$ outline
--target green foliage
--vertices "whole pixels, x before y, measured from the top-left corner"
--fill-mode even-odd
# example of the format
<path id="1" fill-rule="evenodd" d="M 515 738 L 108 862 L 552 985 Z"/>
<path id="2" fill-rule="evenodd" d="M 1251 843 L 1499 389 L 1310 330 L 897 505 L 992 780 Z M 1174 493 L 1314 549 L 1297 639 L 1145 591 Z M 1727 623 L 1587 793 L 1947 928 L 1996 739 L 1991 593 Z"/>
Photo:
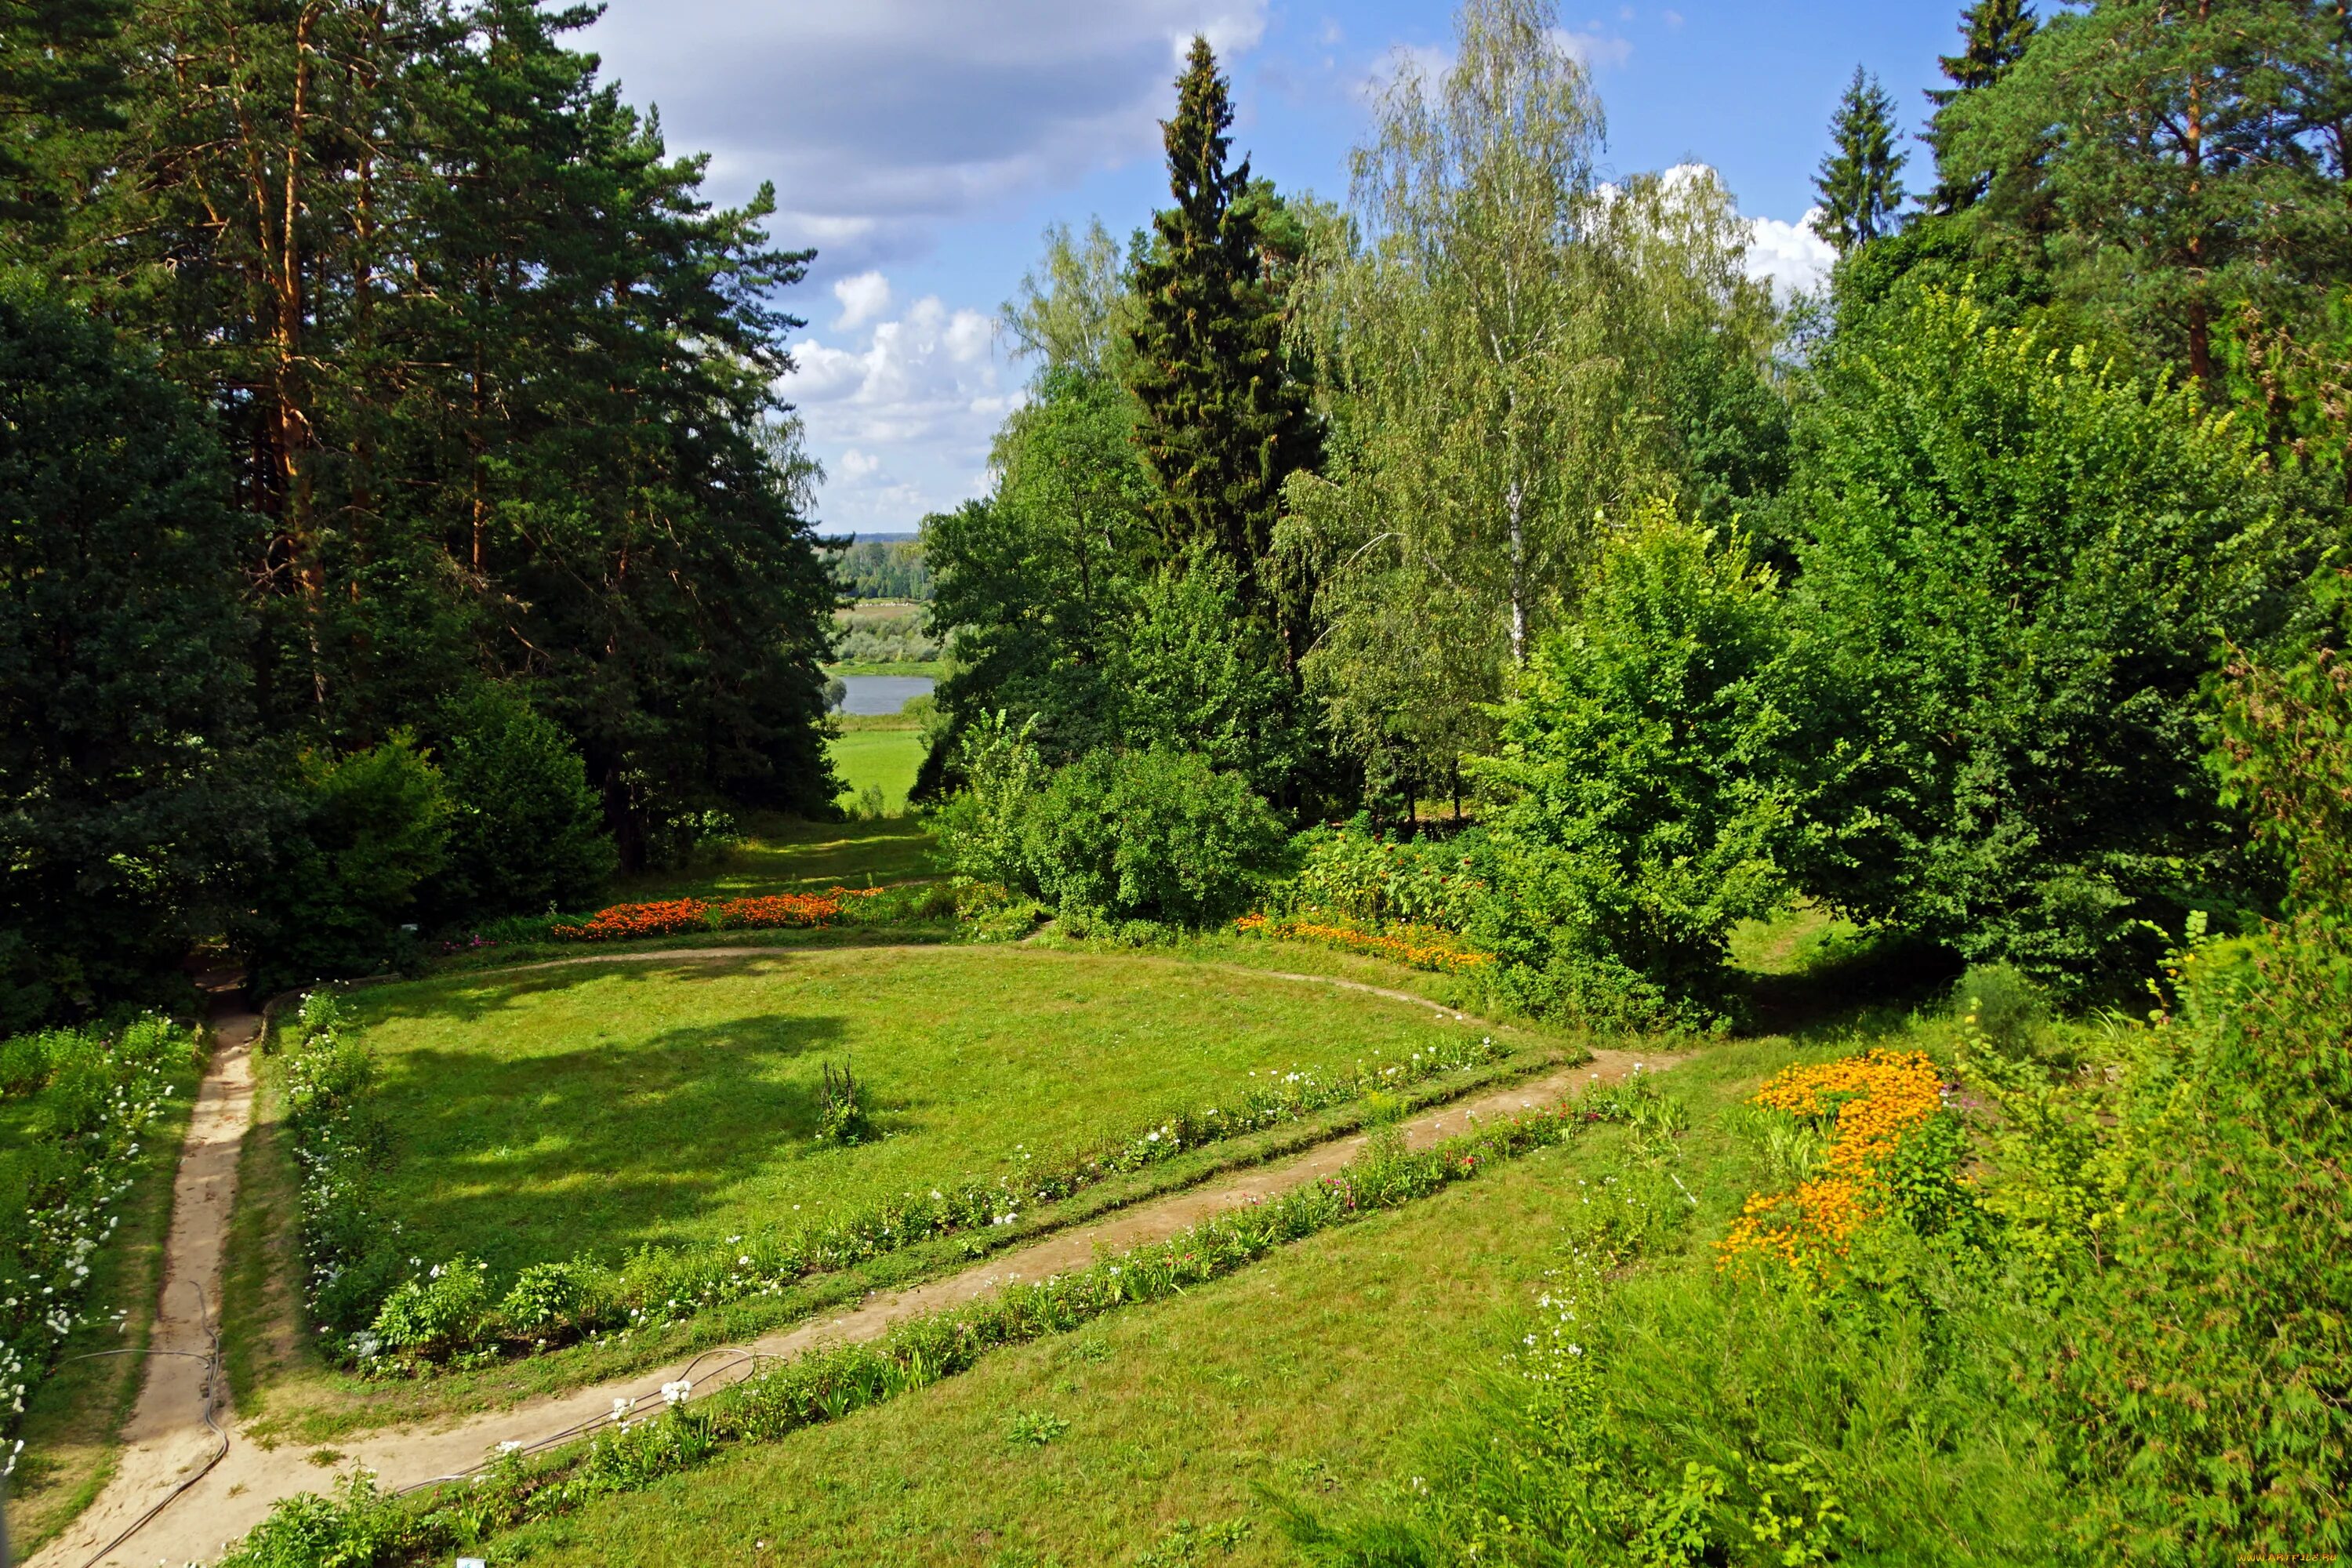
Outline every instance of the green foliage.
<path id="1" fill-rule="evenodd" d="M 2151 389 L 2024 329 L 1995 328 L 1969 299 L 1927 294 L 1893 323 L 1839 344 L 1799 423 L 1799 461 L 1788 508 L 1808 529 L 1789 619 L 1793 647 L 1777 700 L 1801 723 L 1814 821 L 1796 868 L 1804 889 L 1858 917 L 1888 921 L 1980 961 L 2007 960 L 2042 978 L 2129 971 L 2147 961 L 2141 921 L 2178 925 L 2192 903 L 2240 905 L 2259 896 L 2205 772 L 2197 694 L 2217 645 L 2275 623 L 2293 574 L 2294 526 L 2279 519 L 2269 478 L 2242 433 L 2200 413 L 2190 392 Z"/>
<path id="2" fill-rule="evenodd" d="M 853 1146 L 876 1133 L 865 1087 L 855 1079 L 846 1061 L 837 1074 L 828 1061 L 823 1064 L 817 1122 L 814 1136 L 818 1142 Z"/>
<path id="3" fill-rule="evenodd" d="M 1057 771 L 1022 815 L 1020 840 L 1026 886 L 1066 912 L 1197 927 L 1239 913 L 1254 901 L 1258 883 L 1281 857 L 1286 837 L 1272 812 L 1241 775 L 1218 771 L 1200 754 L 1158 746 L 1136 752 L 1096 752 Z"/>
<path id="4" fill-rule="evenodd" d="M 367 1329 L 405 1268 L 399 1251 L 398 1227 L 381 1214 L 378 1187 L 394 1145 L 379 1105 L 379 1068 L 364 1039 L 350 1028 L 336 994 L 322 987 L 306 997 L 294 1025 L 284 1069 L 285 1122 L 300 1174 L 297 1240 L 306 1267 L 305 1297 L 310 1318 L 333 1335 L 349 1336 Z"/>
<path id="5" fill-rule="evenodd" d="M 1960 55 L 1939 57 L 1939 67 L 1952 87 L 1929 90 L 1927 96 L 1938 110 L 1924 138 L 1937 153 L 1937 183 L 1927 204 L 1929 213 L 1947 216 L 1967 209 L 1983 197 L 1991 184 L 1990 172 L 1965 168 L 1945 153 L 1944 114 L 1963 94 L 1993 85 L 2022 57 L 2037 28 L 2037 19 L 2029 0 L 1977 0 L 1963 11 L 1959 27 L 1965 43 Z"/>
<path id="6" fill-rule="evenodd" d="M 1954 987 L 1953 1003 L 1966 1023 L 2005 1056 L 2015 1058 L 2028 1055 L 2049 1020 L 2051 1010 L 2047 994 L 2029 975 L 2011 963 L 1981 963 L 1969 966 Z"/>
<path id="7" fill-rule="evenodd" d="M 582 759 L 558 727 L 534 711 L 520 692 L 486 683 L 472 687 L 445 708 L 435 752 L 449 806 L 446 867 L 431 889 L 430 905 L 446 916 L 491 917 L 593 904 L 616 865 L 616 854 L 603 825 L 600 802 L 588 786 Z"/>
<path id="8" fill-rule="evenodd" d="M 1750 564 L 1743 545 L 1651 515 L 1602 555 L 1574 620 L 1539 646 L 1503 719 L 1501 753 L 1474 765 L 1502 804 L 1489 815 L 1480 868 L 1491 889 L 1470 929 L 1503 962 L 1503 981 L 1536 1009 L 1612 1025 L 1700 1017 L 1735 923 L 1773 910 L 1784 896 L 1786 851 L 1801 799 L 1779 758 L 1791 726 L 1766 679 L 1784 638 L 1771 577 Z"/>
<path id="9" fill-rule="evenodd" d="M 1006 711 L 1018 721 L 1038 720 L 1038 741 L 1059 761 L 1074 756 L 1112 733 L 1110 670 L 1150 551 L 1144 513 L 1151 484 L 1132 440 L 1134 409 L 1129 395 L 1106 376 L 1052 367 L 1041 376 L 1031 400 L 1008 420 L 996 443 L 999 486 L 993 496 L 924 520 L 924 549 L 937 579 L 929 625 L 954 637 L 958 663 L 939 689 L 939 700 L 960 726 L 985 713 Z"/>
<path id="10" fill-rule="evenodd" d="M 1898 212 L 1907 197 L 1898 180 L 1908 157 L 1895 149 L 1895 102 L 1862 67 L 1857 66 L 1831 125 L 1834 150 L 1824 158 L 1815 179 L 1821 213 L 1812 220 L 1816 232 L 1843 254 L 1857 250 L 1893 230 Z"/>
<path id="11" fill-rule="evenodd" d="M 1453 837 L 1399 840 L 1379 837 L 1360 816 L 1340 827 L 1317 826 L 1292 840 L 1292 857 L 1299 866 L 1295 876 L 1273 890 L 1272 900 L 1286 910 L 1326 911 L 1374 928 L 1396 922 L 1459 931 L 1467 928 L 1486 890 L 1478 876 L 1486 835 L 1476 826 Z"/>
<path id="12" fill-rule="evenodd" d="M 383 1349 L 396 1352 L 431 1353 L 472 1342 L 493 1300 L 484 1275 L 486 1265 L 461 1256 L 432 1267 L 424 1277 L 404 1280 L 386 1296 L 368 1332 Z M 543 1285 L 530 1295 L 542 1298 L 549 1294 Z M 526 1305 L 541 1305 L 534 1299 Z"/>
<path id="13" fill-rule="evenodd" d="M 1007 1425 L 1006 1440 L 1012 1446 L 1042 1447 L 1049 1445 L 1066 1434 L 1070 1426 L 1068 1419 L 1048 1412 L 1021 1411 L 1014 1414 Z"/>
<path id="14" fill-rule="evenodd" d="M 1196 548 L 1183 563 L 1156 573 L 1138 593 L 1132 626 L 1116 658 L 1114 712 L 1117 731 L 1129 746 L 1174 746 L 1201 752 L 1217 769 L 1241 773 L 1262 796 L 1277 797 L 1308 759 L 1310 741 L 1296 715 L 1294 695 L 1269 635 L 1246 615 L 1234 571 L 1224 558 Z"/>
<path id="15" fill-rule="evenodd" d="M 2324 7 L 2250 0 L 2185 7 L 2095 0 L 2053 14 L 1994 79 L 1961 94 L 1937 115 L 1935 141 L 1947 180 L 1984 183 L 1988 193 L 1970 216 L 2043 250 L 2065 290 L 2116 319 L 2157 354 L 2218 391 L 2217 330 L 2242 300 L 2301 317 L 2352 265 L 2352 225 L 2339 198 L 2346 170 L 2330 145 L 2345 64 L 2342 21 Z"/>
<path id="16" fill-rule="evenodd" d="M 228 483 L 197 409 L 104 325 L 16 281 L 0 288 L 0 1031 L 168 988 L 187 943 L 213 920 L 264 847 L 272 804 L 242 755 L 252 733 L 252 681 L 242 661 L 252 633 L 236 574 L 242 531 L 219 500 Z M 25 47 L 11 20 L 0 69 Z"/>
<path id="17" fill-rule="evenodd" d="M 1022 837 L 1022 821 L 1034 797 L 1044 787 L 1049 772 L 1034 739 L 1038 721 L 1034 717 L 1016 729 L 1003 711 L 982 716 L 967 729 L 959 745 L 960 768 L 965 784 L 936 815 L 936 839 L 941 859 L 961 879 L 1011 888 L 1026 886 L 1026 860 Z"/>
<path id="18" fill-rule="evenodd" d="M 383 969 L 413 946 L 403 928 L 412 923 L 421 889 L 446 864 L 451 805 L 443 775 L 404 731 L 373 748 L 338 758 L 310 751 L 299 757 L 289 786 L 299 814 L 261 899 L 250 937 L 261 947 L 259 975 L 264 990 L 300 980 L 366 973 Z"/>
<path id="19" fill-rule="evenodd" d="M 2212 758 L 2226 804 L 2246 810 L 2256 838 L 2286 867 L 2292 898 L 2305 912 L 2336 921 L 2352 914 L 2352 668 L 2343 651 L 2352 645 L 2352 572 L 2338 566 L 2313 584 L 2313 608 L 2323 629 L 2285 657 L 2259 660 L 2237 651 L 2222 674 L 2219 748 Z"/>

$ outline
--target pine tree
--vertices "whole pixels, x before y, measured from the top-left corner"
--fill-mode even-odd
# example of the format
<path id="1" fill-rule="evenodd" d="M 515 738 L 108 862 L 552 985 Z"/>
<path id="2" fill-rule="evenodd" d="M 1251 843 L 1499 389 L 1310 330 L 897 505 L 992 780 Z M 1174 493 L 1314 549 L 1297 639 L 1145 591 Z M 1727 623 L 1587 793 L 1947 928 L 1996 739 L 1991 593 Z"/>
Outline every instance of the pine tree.
<path id="1" fill-rule="evenodd" d="M 1215 551 L 1231 561 L 1249 610 L 1275 630 L 1293 665 L 1306 647 L 1311 584 L 1300 583 L 1274 557 L 1273 536 L 1283 482 L 1317 457 L 1317 436 L 1304 388 L 1287 375 L 1282 349 L 1283 303 L 1265 278 L 1265 197 L 1253 187 L 1247 159 L 1229 167 L 1230 92 L 1205 39 L 1196 37 L 1179 86 L 1179 112 L 1163 124 L 1174 205 L 1156 215 L 1153 240 L 1135 269 L 1143 314 L 1133 333 L 1132 390 L 1141 405 L 1137 437 L 1158 485 L 1150 512 L 1166 562 L 1181 563 L 1196 546 Z"/>
<path id="2" fill-rule="evenodd" d="M 1814 221 L 1815 231 L 1846 255 L 1893 230 L 1895 216 L 1907 196 L 1897 182 L 1907 155 L 1895 150 L 1894 101 L 1859 65 L 1832 122 L 1833 152 L 1822 161 L 1816 181 L 1822 210 Z"/>
<path id="3" fill-rule="evenodd" d="M 1964 210 L 1983 197 L 1991 182 L 1990 171 L 1966 168 L 1948 154 L 1944 111 L 1966 94 L 1995 84 L 2021 58 L 2039 28 L 2030 0 L 1979 0 L 1963 12 L 1960 26 L 1965 46 L 1959 55 L 1939 57 L 1939 65 L 1952 88 L 1928 90 L 1927 95 L 1938 110 L 1924 137 L 1936 154 L 1938 180 L 1927 204 L 1931 212 L 1947 215 Z"/>

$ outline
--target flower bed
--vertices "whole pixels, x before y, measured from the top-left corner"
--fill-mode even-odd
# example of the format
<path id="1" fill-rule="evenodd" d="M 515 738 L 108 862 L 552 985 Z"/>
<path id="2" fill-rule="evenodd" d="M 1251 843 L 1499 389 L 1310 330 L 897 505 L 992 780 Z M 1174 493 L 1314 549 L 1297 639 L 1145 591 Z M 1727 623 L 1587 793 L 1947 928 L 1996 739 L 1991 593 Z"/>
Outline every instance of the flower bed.
<path id="1" fill-rule="evenodd" d="M 1490 955 L 1465 948 L 1453 934 L 1432 928 L 1409 926 L 1388 931 L 1375 931 L 1308 919 L 1254 913 L 1236 920 L 1234 928 L 1240 934 L 1307 940 L 1436 973 L 1460 973 L 1491 963 Z"/>
<path id="2" fill-rule="evenodd" d="M 1749 1103 L 1802 1118 L 1832 1118 L 1835 1126 L 1818 1175 L 1800 1183 L 1790 1194 L 1753 1194 L 1718 1247 L 1721 1263 L 1756 1257 L 1777 1258 L 1795 1269 L 1816 1271 L 1846 1251 L 1856 1231 L 1887 1206 L 1884 1177 L 1906 1135 L 1924 1125 L 1944 1109 L 1939 1075 L 1930 1059 L 1921 1053 L 1875 1049 L 1862 1057 L 1786 1069 L 1765 1085 Z"/>
<path id="3" fill-rule="evenodd" d="M 0 1152 L 0 1436 L 8 1432 L 24 1412 L 26 1397 L 46 1374 L 62 1342 L 85 1320 L 80 1307 L 97 1252 L 113 1237 L 120 1216 L 115 1206 L 130 1189 L 146 1135 L 174 1094 L 173 1075 L 186 1067 L 195 1050 L 193 1035 L 162 1017 L 149 1016 L 116 1032 L 58 1030 L 0 1042 L 7 1070 L 0 1093 L 18 1103 L 13 1119 L 26 1134 Z M 16 1445 L 0 1451 L 0 1477 L 14 1469 Z"/>
<path id="4" fill-rule="evenodd" d="M 872 897 L 878 889 L 852 889 L 837 887 L 821 894 L 774 894 L 719 900 L 684 899 L 610 906 L 581 923 L 553 925 L 548 933 L 556 940 L 581 942 L 622 941 L 701 931 L 814 928 L 840 921 L 845 912 L 845 900 Z"/>

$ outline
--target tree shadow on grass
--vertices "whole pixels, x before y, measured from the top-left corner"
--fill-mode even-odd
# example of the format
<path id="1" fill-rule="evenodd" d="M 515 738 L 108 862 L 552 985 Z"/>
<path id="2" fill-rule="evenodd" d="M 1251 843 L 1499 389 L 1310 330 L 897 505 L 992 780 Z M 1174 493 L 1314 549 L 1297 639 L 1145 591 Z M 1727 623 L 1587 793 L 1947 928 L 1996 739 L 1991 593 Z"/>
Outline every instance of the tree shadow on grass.
<path id="1" fill-rule="evenodd" d="M 1742 1035 L 1805 1037 L 1847 1031 L 1879 1017 L 1891 1021 L 1944 995 L 1964 967 L 1950 951 L 1917 938 L 1893 932 L 1876 932 L 1806 955 L 1787 970 L 1775 973 L 1738 970 L 1730 971 L 1735 994 L 1743 1002 L 1747 1023 Z"/>
<path id="2" fill-rule="evenodd" d="M 610 1261 L 640 1245 L 675 1237 L 717 1209 L 738 1184 L 782 1160 L 832 1153 L 812 1141 L 818 1113 L 818 1059 L 845 1038 L 840 1017 L 761 1015 L 671 1031 L 644 1042 L 600 1042 L 520 1058 L 423 1047 L 387 1055 L 383 1089 L 399 1148 L 387 1194 L 407 1220 L 417 1256 L 462 1250 L 489 1262 L 494 1275 L 583 1251 Z"/>

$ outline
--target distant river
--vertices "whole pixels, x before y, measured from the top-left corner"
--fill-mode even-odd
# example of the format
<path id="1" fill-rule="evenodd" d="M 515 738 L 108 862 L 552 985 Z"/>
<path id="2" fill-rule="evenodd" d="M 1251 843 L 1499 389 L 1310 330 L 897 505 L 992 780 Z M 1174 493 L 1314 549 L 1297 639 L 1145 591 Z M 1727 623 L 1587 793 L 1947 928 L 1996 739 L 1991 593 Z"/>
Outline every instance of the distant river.
<path id="1" fill-rule="evenodd" d="M 840 678 L 846 691 L 839 710 L 852 715 L 873 716 L 898 714 L 912 698 L 931 694 L 937 682 L 929 677 L 850 675 Z"/>

